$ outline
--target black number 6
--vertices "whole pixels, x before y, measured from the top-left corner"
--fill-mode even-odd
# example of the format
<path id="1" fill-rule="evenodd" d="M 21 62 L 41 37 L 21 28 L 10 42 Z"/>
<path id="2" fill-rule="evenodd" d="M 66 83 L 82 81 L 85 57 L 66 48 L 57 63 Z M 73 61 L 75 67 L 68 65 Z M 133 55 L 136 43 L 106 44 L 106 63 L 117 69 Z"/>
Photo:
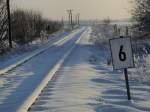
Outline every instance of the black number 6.
<path id="1" fill-rule="evenodd" d="M 127 53 L 123 52 L 123 45 L 121 45 L 120 48 L 119 55 L 119 59 L 122 61 L 126 61 L 126 54 Z"/>

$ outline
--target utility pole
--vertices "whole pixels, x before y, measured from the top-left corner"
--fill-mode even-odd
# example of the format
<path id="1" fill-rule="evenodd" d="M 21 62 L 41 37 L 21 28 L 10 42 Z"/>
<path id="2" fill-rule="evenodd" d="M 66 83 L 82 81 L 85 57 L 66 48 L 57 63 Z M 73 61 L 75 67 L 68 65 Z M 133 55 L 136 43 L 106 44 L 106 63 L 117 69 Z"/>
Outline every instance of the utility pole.
<path id="1" fill-rule="evenodd" d="M 70 12 L 71 11 L 67 10 L 69 16 L 68 17 L 68 21 L 70 26 Z"/>
<path id="2" fill-rule="evenodd" d="M 78 24 L 78 15 L 75 16 L 76 24 L 77 26 Z"/>
<path id="3" fill-rule="evenodd" d="M 71 9 L 69 10 L 67 10 L 67 11 L 69 15 L 69 22 L 73 30 L 73 24 L 72 15 L 72 11 L 74 10 Z"/>
<path id="4" fill-rule="evenodd" d="M 73 18 L 72 15 L 73 17 L 72 12 L 73 10 L 70 10 L 71 18 L 71 25 L 73 30 Z"/>
<path id="5" fill-rule="evenodd" d="M 11 29 L 11 23 L 10 10 L 10 1 L 8 0 L 6 0 L 7 9 L 7 13 L 8 19 L 7 17 L 8 21 L 8 27 L 9 41 L 9 47 L 12 48 L 12 42 Z"/>
<path id="6" fill-rule="evenodd" d="M 64 20 L 62 16 L 62 26 L 64 26 Z"/>
<path id="7" fill-rule="evenodd" d="M 80 24 L 79 20 L 80 22 L 80 13 L 78 13 L 77 16 L 77 22 L 78 26 Z"/>

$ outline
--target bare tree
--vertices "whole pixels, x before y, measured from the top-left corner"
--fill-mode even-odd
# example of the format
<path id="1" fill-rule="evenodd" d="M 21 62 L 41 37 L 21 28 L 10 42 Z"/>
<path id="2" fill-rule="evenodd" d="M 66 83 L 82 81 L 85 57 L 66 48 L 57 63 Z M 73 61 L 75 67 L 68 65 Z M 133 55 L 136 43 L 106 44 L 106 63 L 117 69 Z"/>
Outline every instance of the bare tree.
<path id="1" fill-rule="evenodd" d="M 58 22 L 50 21 L 46 19 L 43 18 L 41 14 L 41 13 L 33 11 L 25 11 L 20 9 L 16 9 L 16 11 L 15 9 L 11 15 L 12 19 L 11 18 L 12 22 L 12 36 L 13 40 L 19 44 L 25 44 L 32 41 L 33 40 L 40 37 L 40 35 L 41 31 L 45 30 L 46 31 L 49 33 L 52 33 L 58 30 L 60 30 L 58 29 L 62 27 L 60 26 L 59 26 Z"/>
<path id="2" fill-rule="evenodd" d="M 109 25 L 111 21 L 109 17 L 108 17 L 104 19 L 103 22 L 105 25 Z"/>
<path id="3" fill-rule="evenodd" d="M 11 30 L 12 35 L 11 35 L 13 39 L 13 42 L 20 45 L 28 43 L 38 38 L 40 38 L 40 34 L 42 30 L 47 31 L 47 33 L 52 33 L 60 29 L 62 25 L 57 22 L 48 20 L 43 18 L 41 14 L 41 13 L 35 11 L 29 10 L 31 11 L 27 11 L 20 9 L 15 9 L 11 14 L 11 26 L 12 32 Z M 1 53 L 6 50 L 5 49 L 9 48 L 8 33 L 8 18 L 7 7 L 6 0 L 0 0 L 0 35 L 0 53 Z"/>
<path id="4" fill-rule="evenodd" d="M 133 13 L 132 11 L 133 18 L 137 23 L 135 26 L 135 27 L 138 31 L 138 35 L 139 33 L 140 37 L 144 37 L 150 35 L 150 0 L 135 0 L 134 3 L 135 5 L 134 6 Z"/>

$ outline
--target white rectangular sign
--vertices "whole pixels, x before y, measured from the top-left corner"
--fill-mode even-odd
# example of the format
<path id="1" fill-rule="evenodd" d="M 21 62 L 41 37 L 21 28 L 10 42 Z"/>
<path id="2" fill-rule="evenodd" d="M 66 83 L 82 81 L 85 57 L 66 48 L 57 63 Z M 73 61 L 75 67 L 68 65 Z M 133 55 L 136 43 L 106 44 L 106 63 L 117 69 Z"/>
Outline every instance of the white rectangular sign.
<path id="1" fill-rule="evenodd" d="M 110 40 L 111 52 L 112 56 L 113 66 L 115 70 L 119 69 L 130 68 L 134 67 L 134 63 L 132 51 L 131 40 L 130 38 L 115 38 L 117 39 L 112 39 Z"/>

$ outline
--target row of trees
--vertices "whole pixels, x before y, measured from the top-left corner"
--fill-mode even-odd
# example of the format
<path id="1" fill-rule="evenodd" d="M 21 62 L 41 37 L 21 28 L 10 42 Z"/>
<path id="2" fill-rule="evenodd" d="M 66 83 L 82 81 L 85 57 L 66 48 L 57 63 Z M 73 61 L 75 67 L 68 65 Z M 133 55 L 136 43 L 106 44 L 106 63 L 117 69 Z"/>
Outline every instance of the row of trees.
<path id="1" fill-rule="evenodd" d="M 17 9 L 12 12 L 11 17 L 12 35 L 13 41 L 14 41 L 20 44 L 25 44 L 32 41 L 32 40 L 36 40 L 35 39 L 40 37 L 41 30 L 42 32 L 43 30 L 47 32 L 48 33 L 52 33 L 60 29 L 61 27 L 61 23 L 55 21 L 51 21 L 43 18 L 41 15 L 41 13 L 33 11 L 27 11 L 19 9 Z"/>
<path id="2" fill-rule="evenodd" d="M 48 33 L 52 33 L 60 29 L 61 27 L 61 23 L 56 21 L 52 21 L 44 18 L 42 17 L 41 13 L 34 11 L 29 11 L 20 9 L 16 9 L 12 11 L 11 12 L 11 23 L 12 35 L 13 43 L 20 44 L 26 44 L 38 38 L 40 38 L 40 33 L 43 31 Z M 8 24 L 6 4 L 5 0 L 0 0 L 0 35 L 0 52 L 7 48 L 8 48 Z"/>
<path id="3" fill-rule="evenodd" d="M 12 34 L 13 41 L 14 41 L 20 44 L 24 44 L 30 42 L 35 39 L 40 37 L 40 34 L 42 30 L 44 30 L 48 33 L 52 33 L 58 30 L 61 26 L 62 25 L 57 22 L 53 21 L 49 21 L 49 20 L 43 18 L 39 12 L 30 11 L 26 11 L 18 9 L 17 9 L 11 14 L 11 18 Z"/>
<path id="4" fill-rule="evenodd" d="M 44 30 L 45 25 L 47 21 L 43 21 L 43 20 L 40 14 L 39 13 L 31 12 L 33 11 L 28 12 L 30 11 L 25 11 L 18 9 L 14 11 L 13 12 L 11 15 L 11 19 L 12 17 L 11 21 L 12 25 L 11 23 L 12 31 L 12 37 L 14 41 L 20 44 L 23 44 L 33 40 L 35 38 L 40 36 L 40 32 L 43 28 Z"/>

